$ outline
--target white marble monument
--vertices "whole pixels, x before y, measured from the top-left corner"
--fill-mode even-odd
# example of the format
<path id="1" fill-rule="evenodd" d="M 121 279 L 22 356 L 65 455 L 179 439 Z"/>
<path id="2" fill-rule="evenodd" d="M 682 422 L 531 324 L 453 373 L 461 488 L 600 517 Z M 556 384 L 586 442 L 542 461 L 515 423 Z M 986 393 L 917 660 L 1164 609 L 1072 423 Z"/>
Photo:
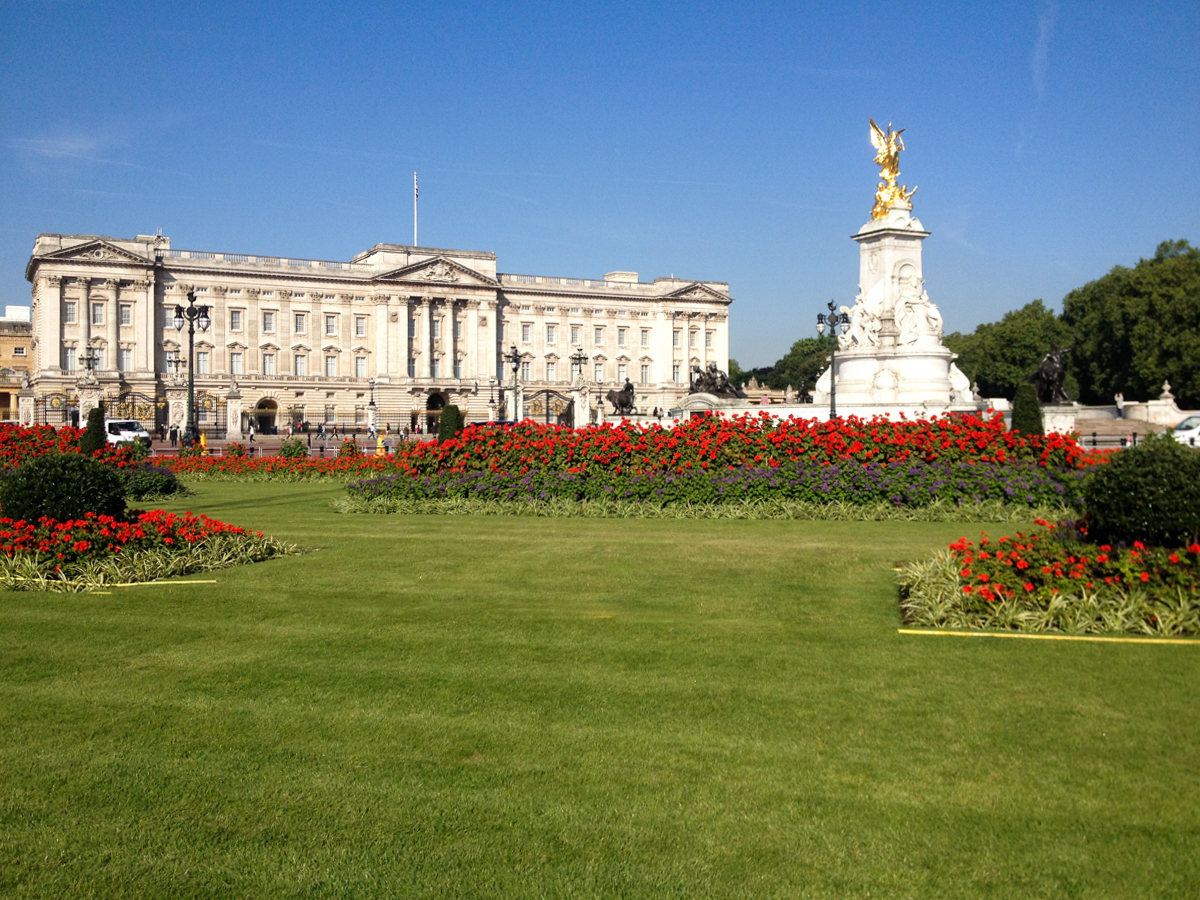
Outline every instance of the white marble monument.
<path id="1" fill-rule="evenodd" d="M 848 330 L 841 335 L 832 370 L 828 369 L 817 379 L 814 404 L 828 404 L 832 376 L 839 408 L 859 415 L 871 411 L 862 407 L 939 411 L 952 408 L 975 409 L 974 397 L 968 379 L 953 363 L 955 356 L 942 342 L 942 317 L 925 290 L 922 268 L 922 242 L 930 234 L 912 214 L 911 196 L 915 191 L 897 185 L 899 151 L 904 148 L 899 132 L 883 131 L 871 122 L 872 140 L 878 152 L 875 160 L 882 170 L 871 220 L 852 237 L 860 246 L 859 292 L 852 307 L 840 307 L 851 318 Z"/>

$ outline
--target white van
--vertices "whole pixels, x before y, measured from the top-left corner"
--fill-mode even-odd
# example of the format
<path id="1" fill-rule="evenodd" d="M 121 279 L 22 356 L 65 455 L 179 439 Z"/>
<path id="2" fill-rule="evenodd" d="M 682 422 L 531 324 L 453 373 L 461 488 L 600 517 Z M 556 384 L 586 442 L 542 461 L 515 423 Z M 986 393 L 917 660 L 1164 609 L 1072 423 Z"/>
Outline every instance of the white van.
<path id="1" fill-rule="evenodd" d="M 152 439 L 150 435 L 137 420 L 105 419 L 106 443 L 112 445 L 129 442 L 140 441 L 150 447 Z"/>

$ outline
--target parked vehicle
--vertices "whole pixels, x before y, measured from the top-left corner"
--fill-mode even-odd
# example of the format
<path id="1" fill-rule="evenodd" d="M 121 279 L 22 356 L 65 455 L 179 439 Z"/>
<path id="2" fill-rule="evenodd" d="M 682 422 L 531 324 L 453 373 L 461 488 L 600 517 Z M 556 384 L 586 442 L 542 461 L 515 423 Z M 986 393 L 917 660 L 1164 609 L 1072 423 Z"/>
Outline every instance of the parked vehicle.
<path id="1" fill-rule="evenodd" d="M 1176 441 L 1193 446 L 1200 446 L 1200 415 L 1191 415 L 1176 425 L 1170 432 Z"/>
<path id="2" fill-rule="evenodd" d="M 137 420 L 127 420 L 105 419 L 106 443 L 111 445 L 139 441 L 143 442 L 147 447 L 151 446 L 151 436 Z"/>

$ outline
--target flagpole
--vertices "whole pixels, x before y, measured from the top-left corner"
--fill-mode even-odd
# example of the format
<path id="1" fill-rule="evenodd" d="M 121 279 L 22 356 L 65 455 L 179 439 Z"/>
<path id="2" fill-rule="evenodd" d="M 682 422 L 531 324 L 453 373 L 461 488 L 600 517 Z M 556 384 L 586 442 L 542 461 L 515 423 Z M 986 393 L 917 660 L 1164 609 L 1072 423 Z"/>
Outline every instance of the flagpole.
<path id="1" fill-rule="evenodd" d="M 417 173 L 414 171 L 414 240 L 413 245 L 418 247 L 418 231 L 417 226 L 418 222 L 417 215 L 418 189 Z"/>

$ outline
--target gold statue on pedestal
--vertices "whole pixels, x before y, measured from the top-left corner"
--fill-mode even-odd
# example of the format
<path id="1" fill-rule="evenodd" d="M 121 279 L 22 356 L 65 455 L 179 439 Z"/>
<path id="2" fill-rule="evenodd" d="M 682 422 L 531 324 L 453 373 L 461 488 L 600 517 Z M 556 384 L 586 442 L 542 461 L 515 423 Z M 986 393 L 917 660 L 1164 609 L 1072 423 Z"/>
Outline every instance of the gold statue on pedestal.
<path id="1" fill-rule="evenodd" d="M 886 133 L 876 124 L 873 119 L 869 119 L 872 145 L 878 150 L 873 162 L 880 165 L 880 175 L 884 180 L 878 183 L 872 215 L 873 221 L 886 218 L 891 208 L 898 202 L 908 202 L 917 189 L 908 190 L 906 185 L 897 187 L 896 181 L 900 174 L 899 167 L 899 153 L 905 148 L 901 136 L 904 129 L 893 131 L 890 122 Z"/>

